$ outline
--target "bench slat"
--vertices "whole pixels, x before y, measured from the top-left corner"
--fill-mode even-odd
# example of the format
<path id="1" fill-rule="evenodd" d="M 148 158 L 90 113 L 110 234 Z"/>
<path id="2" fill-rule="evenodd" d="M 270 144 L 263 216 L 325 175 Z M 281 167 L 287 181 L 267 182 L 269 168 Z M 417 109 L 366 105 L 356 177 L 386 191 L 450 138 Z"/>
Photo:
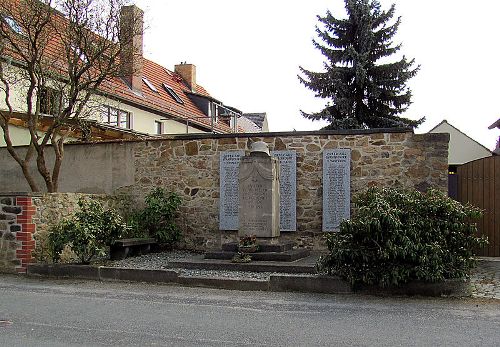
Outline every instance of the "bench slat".
<path id="1" fill-rule="evenodd" d="M 151 238 L 146 238 L 148 239 L 142 238 L 132 238 L 128 239 L 124 239 L 116 240 L 113 245 L 113 246 L 122 247 L 134 246 L 139 245 L 143 245 L 152 244 L 156 242 L 155 239 Z"/>

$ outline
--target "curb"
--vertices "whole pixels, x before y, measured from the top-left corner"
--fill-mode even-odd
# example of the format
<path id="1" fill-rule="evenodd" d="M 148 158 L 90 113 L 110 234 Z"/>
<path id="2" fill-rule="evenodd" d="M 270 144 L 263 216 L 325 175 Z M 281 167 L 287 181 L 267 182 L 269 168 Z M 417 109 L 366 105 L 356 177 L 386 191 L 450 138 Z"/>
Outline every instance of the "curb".
<path id="1" fill-rule="evenodd" d="M 353 292 L 349 284 L 337 277 L 318 275 L 299 275 L 301 276 L 293 275 L 288 276 L 286 275 L 270 275 L 269 287 L 271 291 L 280 291 L 307 292 L 331 294 L 340 294 L 353 293 Z"/>
<path id="2" fill-rule="evenodd" d="M 27 268 L 27 276 L 39 276 L 67 278 L 74 278 L 94 280 L 99 280 L 99 268 L 89 265 L 56 264 L 29 264 Z"/>
<path id="3" fill-rule="evenodd" d="M 178 278 L 178 272 L 171 270 L 160 270 L 138 269 L 124 268 L 106 267 L 102 266 L 98 268 L 99 272 L 99 276 L 98 280 L 104 281 L 106 280 L 111 281 L 115 280 L 124 281 L 140 282 L 157 283 L 169 283 L 176 282 Z"/>
<path id="4" fill-rule="evenodd" d="M 393 288 L 365 287 L 359 288 L 353 291 L 349 284 L 337 277 L 324 275 L 304 274 L 270 275 L 270 280 L 234 278 L 208 277 L 193 277 L 180 275 L 177 271 L 169 269 L 157 270 L 109 267 L 103 266 L 96 267 L 88 265 L 56 264 L 29 264 L 26 275 L 36 277 L 46 277 L 84 279 L 100 281 L 124 281 L 154 283 L 168 283 L 196 287 L 205 287 L 230 290 L 251 291 L 298 292 L 333 294 L 343 294 L 358 293 L 372 295 L 415 295 L 439 297 L 445 295 L 450 296 L 469 296 L 470 288 L 467 281 L 461 280 L 448 280 L 436 283 L 413 282 L 401 287 Z"/>
<path id="5" fill-rule="evenodd" d="M 246 291 L 269 291 L 269 280 L 256 280 L 234 279 L 223 278 L 209 277 L 193 277 L 179 276 L 177 283 L 182 285 L 198 287 L 207 287 L 219 289 L 235 290 Z"/>
<path id="6" fill-rule="evenodd" d="M 394 287 L 382 288 L 374 286 L 363 286 L 357 289 L 356 292 L 373 295 L 400 295 L 415 296 L 415 295 L 431 297 L 450 296 L 470 296 L 471 292 L 470 281 L 461 279 L 450 279 L 439 282 L 430 283 L 415 281 L 400 287 Z"/>

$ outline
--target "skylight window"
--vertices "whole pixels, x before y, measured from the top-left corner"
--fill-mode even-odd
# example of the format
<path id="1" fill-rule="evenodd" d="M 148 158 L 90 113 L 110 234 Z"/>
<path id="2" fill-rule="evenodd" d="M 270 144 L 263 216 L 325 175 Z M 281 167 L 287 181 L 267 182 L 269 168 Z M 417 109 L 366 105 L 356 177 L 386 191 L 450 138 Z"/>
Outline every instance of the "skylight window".
<path id="1" fill-rule="evenodd" d="M 155 86 L 145 77 L 142 78 L 142 79 L 145 84 L 153 91 L 157 93 L 159 93 Z"/>
<path id="2" fill-rule="evenodd" d="M 18 34 L 24 34 L 24 33 L 21 27 L 12 17 L 8 16 L 3 16 L 4 21 L 8 24 L 11 29 Z"/>
<path id="3" fill-rule="evenodd" d="M 177 93 L 169 86 L 166 84 L 164 83 L 162 84 L 164 88 L 171 96 L 175 101 L 181 104 L 183 104 L 184 103 Z"/>

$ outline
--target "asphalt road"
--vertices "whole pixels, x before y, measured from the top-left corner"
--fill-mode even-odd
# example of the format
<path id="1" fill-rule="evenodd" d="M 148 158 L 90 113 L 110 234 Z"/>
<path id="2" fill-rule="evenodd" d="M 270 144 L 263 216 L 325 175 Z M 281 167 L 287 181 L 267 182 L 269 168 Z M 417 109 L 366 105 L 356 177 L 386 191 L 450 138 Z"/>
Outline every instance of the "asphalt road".
<path id="1" fill-rule="evenodd" d="M 439 346 L 500 346 L 500 301 L 461 299 L 383 298 L 353 295 L 334 295 L 230 291 L 162 285 L 62 280 L 40 280 L 14 276 L 0 275 L 0 346 L 92 346 L 105 345 L 124 346 L 128 345 L 191 346 L 248 345 L 277 346 L 378 346 L 410 345 Z"/>

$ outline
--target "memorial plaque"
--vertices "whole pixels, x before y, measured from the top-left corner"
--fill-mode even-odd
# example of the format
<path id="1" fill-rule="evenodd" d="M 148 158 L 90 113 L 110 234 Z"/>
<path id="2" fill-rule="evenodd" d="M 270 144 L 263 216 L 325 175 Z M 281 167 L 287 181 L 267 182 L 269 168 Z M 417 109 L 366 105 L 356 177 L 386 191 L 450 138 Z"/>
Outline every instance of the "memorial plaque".
<path id="1" fill-rule="evenodd" d="M 220 191 L 219 214 L 219 230 L 238 230 L 238 207 L 239 203 L 238 192 L 239 186 L 238 181 L 240 160 L 244 156 L 245 152 L 243 151 L 226 151 L 220 153 Z"/>
<path id="2" fill-rule="evenodd" d="M 350 218 L 350 171 L 351 149 L 334 149 L 323 151 L 323 218 L 322 229 L 324 232 L 329 231 L 337 231 L 342 220 Z"/>
<path id="3" fill-rule="evenodd" d="M 238 236 L 243 236 L 254 235 L 261 238 L 272 238 L 280 236 L 279 225 L 279 183 L 278 160 L 270 157 L 268 153 L 263 156 L 255 152 L 242 158 L 240 166 L 239 179 L 239 223 Z"/>
<path id="4" fill-rule="evenodd" d="M 279 160 L 280 170 L 280 231 L 296 231 L 296 151 L 292 150 L 286 151 L 272 151 L 271 155 Z"/>

